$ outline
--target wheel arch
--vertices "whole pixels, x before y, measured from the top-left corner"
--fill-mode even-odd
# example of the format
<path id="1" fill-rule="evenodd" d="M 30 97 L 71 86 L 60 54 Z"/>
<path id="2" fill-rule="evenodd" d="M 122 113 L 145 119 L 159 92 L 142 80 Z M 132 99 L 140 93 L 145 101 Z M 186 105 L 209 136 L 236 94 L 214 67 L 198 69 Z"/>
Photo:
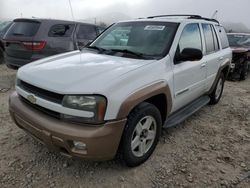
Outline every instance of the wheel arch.
<path id="1" fill-rule="evenodd" d="M 221 77 L 219 76 L 223 73 L 225 77 L 225 79 L 226 79 L 229 73 L 230 69 L 230 61 L 228 61 L 222 65 L 219 69 L 217 73 L 216 77 L 212 85 L 212 86 L 209 91 L 208 94 L 211 94 L 215 88 L 219 78 Z"/>
<path id="2" fill-rule="evenodd" d="M 127 117 L 132 110 L 141 103 L 143 102 L 147 102 L 152 104 L 156 106 L 159 110 L 161 114 L 163 123 L 172 108 L 172 98 L 170 89 L 168 85 L 163 81 L 156 83 L 139 90 L 133 93 L 129 96 L 127 98 L 121 105 L 117 116 L 117 119 L 121 119 Z"/>

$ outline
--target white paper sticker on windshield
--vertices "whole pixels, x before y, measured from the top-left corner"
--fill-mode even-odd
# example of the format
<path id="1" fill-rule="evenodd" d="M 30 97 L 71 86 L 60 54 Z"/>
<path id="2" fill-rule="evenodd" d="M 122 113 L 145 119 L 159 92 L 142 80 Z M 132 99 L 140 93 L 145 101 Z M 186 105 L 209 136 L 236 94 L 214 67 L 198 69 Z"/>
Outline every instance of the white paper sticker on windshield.
<path id="1" fill-rule="evenodd" d="M 165 29 L 165 26 L 157 25 L 147 25 L 149 26 L 145 26 L 144 30 L 156 30 L 161 31 Z"/>

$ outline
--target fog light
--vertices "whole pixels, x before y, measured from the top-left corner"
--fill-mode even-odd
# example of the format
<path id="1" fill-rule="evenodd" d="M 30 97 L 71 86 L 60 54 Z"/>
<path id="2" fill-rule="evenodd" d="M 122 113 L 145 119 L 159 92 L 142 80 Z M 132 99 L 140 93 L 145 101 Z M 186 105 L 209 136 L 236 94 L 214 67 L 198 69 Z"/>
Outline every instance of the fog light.
<path id="1" fill-rule="evenodd" d="M 82 142 L 78 141 L 73 141 L 73 146 L 74 144 L 75 149 L 80 150 L 86 150 L 86 144 Z"/>

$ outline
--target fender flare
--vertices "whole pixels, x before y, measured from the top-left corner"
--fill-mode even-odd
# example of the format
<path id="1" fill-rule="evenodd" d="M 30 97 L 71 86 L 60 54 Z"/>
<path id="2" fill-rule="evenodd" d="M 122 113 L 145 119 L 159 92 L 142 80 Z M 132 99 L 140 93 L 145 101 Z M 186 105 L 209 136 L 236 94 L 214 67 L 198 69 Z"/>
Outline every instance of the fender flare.
<path id="1" fill-rule="evenodd" d="M 123 103 L 122 103 L 118 112 L 117 119 L 121 119 L 126 118 L 133 109 L 134 108 L 139 104 L 144 101 L 150 98 L 160 94 L 164 94 L 166 98 L 166 106 L 167 112 L 166 117 L 171 111 L 173 102 L 171 92 L 169 86 L 163 81 L 161 81 L 145 87 L 129 95 Z"/>
<path id="2" fill-rule="evenodd" d="M 219 79 L 221 74 L 223 71 L 223 70 L 227 69 L 226 72 L 225 78 L 228 76 L 230 68 L 230 61 L 228 61 L 222 65 L 219 69 L 217 73 L 216 77 L 213 83 L 211 88 L 210 89 L 208 93 L 210 95 L 213 91 L 214 90 Z"/>

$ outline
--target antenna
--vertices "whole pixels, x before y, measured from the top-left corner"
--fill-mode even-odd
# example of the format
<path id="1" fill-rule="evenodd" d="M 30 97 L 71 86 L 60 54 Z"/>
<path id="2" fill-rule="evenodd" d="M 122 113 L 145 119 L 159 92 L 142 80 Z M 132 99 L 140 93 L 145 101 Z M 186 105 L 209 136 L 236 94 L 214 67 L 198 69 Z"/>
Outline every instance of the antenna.
<path id="1" fill-rule="evenodd" d="M 213 14 L 211 18 L 213 19 L 217 19 L 218 14 L 218 10 L 216 10 Z"/>
<path id="2" fill-rule="evenodd" d="M 71 9 L 71 14 L 73 21 L 75 20 L 74 17 L 73 11 L 72 7 L 71 0 L 67 0 L 69 1 L 70 11 Z"/>

